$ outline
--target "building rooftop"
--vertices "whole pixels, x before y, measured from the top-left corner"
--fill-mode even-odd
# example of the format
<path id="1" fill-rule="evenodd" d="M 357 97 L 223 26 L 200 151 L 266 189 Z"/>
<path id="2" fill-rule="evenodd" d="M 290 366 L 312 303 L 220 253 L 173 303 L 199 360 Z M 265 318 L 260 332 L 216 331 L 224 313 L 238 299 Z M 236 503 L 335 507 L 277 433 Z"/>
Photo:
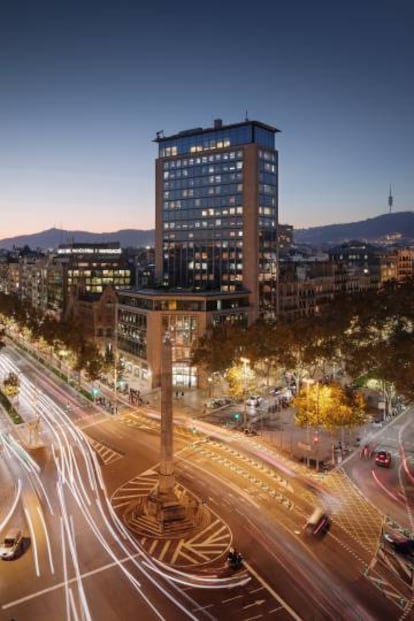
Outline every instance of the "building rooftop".
<path id="1" fill-rule="evenodd" d="M 136 295 L 150 297 L 170 297 L 215 298 L 219 297 L 224 298 L 237 297 L 249 295 L 249 290 L 245 289 L 232 292 L 224 292 L 216 290 L 201 290 L 197 291 L 186 289 L 171 289 L 167 288 L 151 289 L 127 289 L 117 290 L 117 293 L 123 295 Z"/>
<path id="2" fill-rule="evenodd" d="M 259 121 L 245 119 L 245 121 L 226 125 L 223 124 L 221 119 L 215 119 L 213 127 L 205 128 L 198 127 L 193 129 L 185 130 L 169 136 L 165 136 L 163 130 L 158 132 L 153 142 L 161 143 L 168 140 L 210 133 L 225 129 L 231 129 L 251 125 L 276 133 L 280 133 L 281 130 L 277 129 L 277 128 Z"/>

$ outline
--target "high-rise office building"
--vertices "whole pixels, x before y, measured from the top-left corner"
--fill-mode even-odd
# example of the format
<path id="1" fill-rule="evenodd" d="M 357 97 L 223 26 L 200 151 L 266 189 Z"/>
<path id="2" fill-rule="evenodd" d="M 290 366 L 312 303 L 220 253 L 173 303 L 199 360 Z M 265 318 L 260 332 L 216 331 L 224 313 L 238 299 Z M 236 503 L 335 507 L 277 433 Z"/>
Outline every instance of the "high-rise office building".
<path id="1" fill-rule="evenodd" d="M 211 128 L 185 130 L 169 137 L 158 131 L 156 140 L 159 150 L 156 167 L 156 276 L 160 284 L 172 289 L 181 288 L 194 291 L 216 291 L 227 292 L 248 291 L 252 320 L 260 316 L 271 316 L 276 310 L 278 193 L 278 153 L 275 147 L 276 128 L 260 122 L 249 120 L 227 126 L 218 118 Z"/>
<path id="2" fill-rule="evenodd" d="M 168 137 L 159 132 L 155 141 L 158 145 L 158 156 L 156 160 L 156 204 L 155 281 L 154 288 L 120 292 L 117 321 L 118 347 L 123 359 L 126 375 L 150 382 L 153 387 L 160 386 L 161 361 L 160 357 L 162 337 L 167 330 L 173 339 L 172 377 L 175 387 L 195 388 L 203 381 L 198 369 L 192 366 L 191 348 L 209 327 L 221 324 L 246 326 L 260 317 L 274 317 L 277 310 L 276 302 L 278 203 L 278 154 L 275 148 L 276 128 L 256 121 L 248 121 L 224 126 L 221 120 L 215 120 L 213 128 L 188 130 Z"/>

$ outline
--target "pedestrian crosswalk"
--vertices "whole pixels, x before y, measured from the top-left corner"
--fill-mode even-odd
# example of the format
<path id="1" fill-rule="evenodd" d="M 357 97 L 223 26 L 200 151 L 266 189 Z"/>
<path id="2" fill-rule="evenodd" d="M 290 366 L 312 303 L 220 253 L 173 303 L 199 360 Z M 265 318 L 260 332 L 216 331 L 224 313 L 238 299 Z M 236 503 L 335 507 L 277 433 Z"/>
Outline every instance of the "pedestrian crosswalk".
<path id="1" fill-rule="evenodd" d="M 103 444 L 92 438 L 88 437 L 88 441 L 91 446 L 97 454 L 99 459 L 105 466 L 109 465 L 122 458 L 124 454 L 109 447 Z"/>
<path id="2" fill-rule="evenodd" d="M 211 563 L 224 555 L 231 545 L 232 539 L 232 535 L 227 525 L 221 519 L 213 519 L 210 523 L 190 537 L 185 538 L 163 539 L 141 537 L 140 542 L 152 557 L 171 565 L 182 568 L 192 566 L 198 566 Z M 129 527 L 133 527 L 132 523 Z"/>
<path id="3" fill-rule="evenodd" d="M 152 557 L 177 567 L 187 567 L 193 565 L 201 565 L 210 563 L 223 556 L 231 544 L 232 540 L 232 534 L 226 523 L 222 520 L 209 508 L 202 503 L 201 507 L 205 514 L 205 519 L 201 521 L 199 528 L 189 536 L 177 537 L 143 537 L 139 519 L 135 519 L 133 511 L 128 521 L 128 526 L 136 535 L 143 546 Z M 139 501 L 148 496 L 158 483 L 159 475 L 155 470 L 150 469 L 146 472 L 138 475 L 117 489 L 110 500 L 114 509 L 125 516 L 128 507 L 139 505 Z M 177 485 L 176 493 L 179 498 L 187 494 L 182 486 Z"/>
<path id="4" fill-rule="evenodd" d="M 158 473 L 152 470 L 150 470 L 145 473 L 138 475 L 117 489 L 111 498 L 111 502 L 114 509 L 118 509 L 129 504 L 134 500 L 148 496 L 151 491 L 157 484 L 159 477 Z"/>

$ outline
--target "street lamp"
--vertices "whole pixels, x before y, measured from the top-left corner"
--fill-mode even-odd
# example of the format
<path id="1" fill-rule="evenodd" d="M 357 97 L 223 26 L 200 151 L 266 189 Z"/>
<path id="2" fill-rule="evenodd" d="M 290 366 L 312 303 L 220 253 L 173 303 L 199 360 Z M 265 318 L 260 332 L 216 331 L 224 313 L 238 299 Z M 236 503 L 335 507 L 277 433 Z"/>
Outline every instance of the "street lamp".
<path id="1" fill-rule="evenodd" d="M 117 358 L 115 353 L 114 358 L 114 412 L 116 415 L 117 409 L 117 385 L 118 377 L 117 362 Z"/>
<path id="2" fill-rule="evenodd" d="M 250 362 L 249 358 L 241 357 L 240 359 L 243 364 L 243 398 L 244 402 L 243 417 L 243 426 L 245 430 L 247 427 L 247 406 L 246 401 L 247 393 L 246 395 L 247 389 L 247 366 Z"/>
<path id="3" fill-rule="evenodd" d="M 309 462 L 310 442 L 310 438 L 309 415 L 309 386 L 314 383 L 314 380 L 310 378 L 303 378 L 303 381 L 306 385 L 306 441 L 308 454 L 307 457 L 307 465 L 309 468 Z"/>
<path id="4" fill-rule="evenodd" d="M 117 390 L 118 372 L 117 368 L 118 348 L 118 322 L 119 318 L 118 313 L 118 308 L 116 300 L 114 300 L 114 321 L 113 344 L 113 348 L 114 370 L 114 414 L 118 413 L 117 412 Z"/>
<path id="5" fill-rule="evenodd" d="M 212 377 L 208 377 L 208 397 L 211 398 L 212 396 L 212 384 L 213 380 Z"/>
<path id="6" fill-rule="evenodd" d="M 69 385 L 70 379 L 70 369 L 69 365 L 67 361 L 67 356 L 69 355 L 69 351 L 65 348 L 61 348 L 58 352 L 60 367 L 62 366 L 62 360 L 66 368 L 67 382 Z"/>

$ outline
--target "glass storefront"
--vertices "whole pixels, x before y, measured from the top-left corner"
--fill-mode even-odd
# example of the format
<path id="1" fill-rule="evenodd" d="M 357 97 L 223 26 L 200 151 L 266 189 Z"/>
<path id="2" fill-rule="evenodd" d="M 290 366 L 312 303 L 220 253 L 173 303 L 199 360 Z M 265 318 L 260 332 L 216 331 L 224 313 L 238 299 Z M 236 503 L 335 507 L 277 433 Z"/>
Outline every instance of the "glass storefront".
<path id="1" fill-rule="evenodd" d="M 172 382 L 174 387 L 191 388 L 197 388 L 197 369 L 181 363 L 180 364 L 176 363 L 178 364 L 173 364 L 172 373 Z"/>

